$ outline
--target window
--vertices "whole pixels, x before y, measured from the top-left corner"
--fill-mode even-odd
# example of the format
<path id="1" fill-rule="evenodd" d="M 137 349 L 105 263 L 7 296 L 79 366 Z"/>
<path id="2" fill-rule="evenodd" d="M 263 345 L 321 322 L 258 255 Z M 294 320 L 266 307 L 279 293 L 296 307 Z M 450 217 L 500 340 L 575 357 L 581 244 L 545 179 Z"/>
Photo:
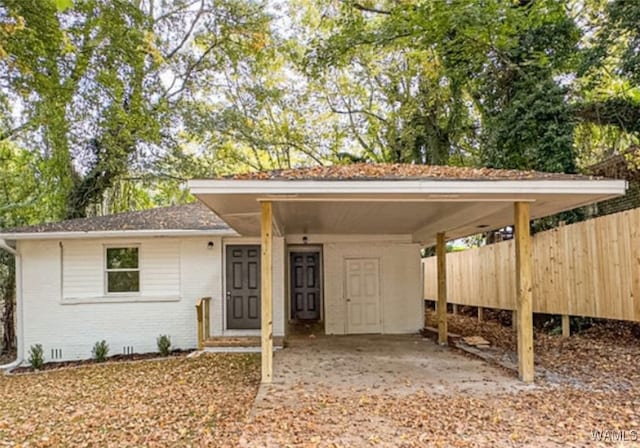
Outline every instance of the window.
<path id="1" fill-rule="evenodd" d="M 139 247 L 110 247 L 106 249 L 106 289 L 107 293 L 123 293 L 140 292 Z"/>

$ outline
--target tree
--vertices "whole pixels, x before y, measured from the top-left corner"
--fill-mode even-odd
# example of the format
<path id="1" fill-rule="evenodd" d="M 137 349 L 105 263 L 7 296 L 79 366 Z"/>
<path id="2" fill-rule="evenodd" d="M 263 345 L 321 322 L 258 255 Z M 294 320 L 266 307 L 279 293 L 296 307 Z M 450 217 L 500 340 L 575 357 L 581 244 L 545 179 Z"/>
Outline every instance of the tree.
<path id="1" fill-rule="evenodd" d="M 305 8 L 315 8 L 322 19 L 314 23 L 315 29 L 307 59 L 309 74 L 321 77 L 338 70 L 349 83 L 357 84 L 349 94 L 342 94 L 342 110 L 353 124 L 350 129 L 363 147 L 374 147 L 383 154 L 386 148 L 401 147 L 405 154 L 392 150 L 383 160 L 425 163 L 446 163 L 489 164 L 506 168 L 534 169 L 573 172 L 573 110 L 566 104 L 567 90 L 559 81 L 569 77 L 577 63 L 575 56 L 580 35 L 579 29 L 562 4 L 549 0 L 510 2 L 498 0 L 483 2 L 459 0 L 454 2 L 362 2 L 346 1 L 327 1 Z M 404 63 L 407 54 L 413 57 L 412 63 Z M 369 135 L 371 129 L 375 130 L 376 140 Z"/>
<path id="2" fill-rule="evenodd" d="M 153 173 L 161 181 L 167 177 L 156 171 L 156 162 L 181 146 L 187 121 L 203 98 L 198 90 L 202 83 L 211 83 L 226 71 L 229 64 L 241 65 L 259 50 L 255 43 L 264 38 L 269 22 L 261 3 L 247 0 L 120 1 L 94 0 L 76 1 L 61 11 L 52 0 L 6 0 L 0 11 L 0 22 L 13 29 L 11 39 L 0 40 L 0 72 L 8 81 L 4 99 L 17 99 L 21 113 L 19 122 L 6 124 L 2 138 L 16 140 L 39 155 L 42 161 L 43 183 L 54 196 L 46 205 L 50 218 L 81 217 L 91 210 L 120 211 L 118 197 L 128 179 L 150 178 Z M 140 192 L 137 179 L 129 192 Z M 140 201 L 124 201 L 125 208 Z M 17 115 L 8 109 L 5 118 Z"/>
<path id="3" fill-rule="evenodd" d="M 24 225 L 42 221 L 45 217 L 42 209 L 37 206 L 38 200 L 46 193 L 42 191 L 35 173 L 38 173 L 37 162 L 31 153 L 6 142 L 0 142 L 0 228 Z M 15 299 L 15 259 L 12 255 L 0 249 L 0 303 L 2 307 L 0 311 L 0 318 L 3 328 L 3 339 L 0 343 L 0 352 L 3 348 L 9 351 L 15 347 L 15 330 L 14 321 Z"/>

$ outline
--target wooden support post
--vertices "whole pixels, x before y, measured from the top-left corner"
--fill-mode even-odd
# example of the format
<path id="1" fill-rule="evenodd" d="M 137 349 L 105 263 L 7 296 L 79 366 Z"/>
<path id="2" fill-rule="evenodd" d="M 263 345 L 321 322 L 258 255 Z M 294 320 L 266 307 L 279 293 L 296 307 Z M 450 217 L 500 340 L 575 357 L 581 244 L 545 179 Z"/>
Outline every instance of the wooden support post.
<path id="1" fill-rule="evenodd" d="M 561 316 L 562 320 L 562 336 L 565 337 L 569 337 L 570 335 L 570 316 L 568 315 L 563 315 Z"/>
<path id="2" fill-rule="evenodd" d="M 519 376 L 520 380 L 526 383 L 532 383 L 534 379 L 533 327 L 532 310 L 532 254 L 530 228 L 530 210 L 529 203 L 517 201 L 514 205 L 515 219 L 516 287 L 517 297 L 516 302 L 518 365 Z"/>
<path id="3" fill-rule="evenodd" d="M 438 336 L 438 343 L 442 345 L 447 345 L 447 306 L 446 273 L 446 248 L 445 233 L 437 233 L 437 240 L 436 250 L 437 262 L 437 306 Z"/>
<path id="4" fill-rule="evenodd" d="M 263 383 L 272 383 L 273 335 L 273 322 L 272 317 L 273 313 L 272 286 L 273 282 L 272 255 L 272 225 L 273 221 L 272 204 L 269 200 L 261 203 L 261 357 L 261 374 Z"/>
<path id="5" fill-rule="evenodd" d="M 207 296 L 204 300 L 204 331 L 203 329 L 204 337 L 203 335 L 205 341 L 206 340 L 210 338 L 210 304 L 211 298 Z"/>
<path id="6" fill-rule="evenodd" d="M 484 308 L 482 307 L 478 307 L 477 310 L 477 318 L 478 322 L 483 322 L 484 320 Z"/>
<path id="7" fill-rule="evenodd" d="M 202 350 L 204 347 L 203 323 L 203 303 L 201 298 L 196 305 L 197 325 L 197 345 L 199 350 Z"/>
<path id="8" fill-rule="evenodd" d="M 458 306 L 457 304 L 453 304 L 452 307 L 452 311 L 454 315 L 458 314 Z"/>

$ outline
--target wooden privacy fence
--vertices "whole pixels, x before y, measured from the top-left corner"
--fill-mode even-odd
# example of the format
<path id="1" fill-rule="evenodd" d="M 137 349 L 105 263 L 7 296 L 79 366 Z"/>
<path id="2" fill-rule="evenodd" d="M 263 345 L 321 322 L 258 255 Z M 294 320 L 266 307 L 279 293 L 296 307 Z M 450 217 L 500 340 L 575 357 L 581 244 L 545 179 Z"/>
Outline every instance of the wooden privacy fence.
<path id="1" fill-rule="evenodd" d="M 533 312 L 640 321 L 640 208 L 627 211 L 557 228 L 534 235 L 532 239 L 533 289 Z M 454 304 L 514 310 L 516 293 L 514 242 L 511 240 L 474 249 L 447 254 L 447 284 L 448 302 Z M 423 260 L 424 278 L 424 299 L 435 300 L 437 294 L 436 257 L 431 257 Z"/>

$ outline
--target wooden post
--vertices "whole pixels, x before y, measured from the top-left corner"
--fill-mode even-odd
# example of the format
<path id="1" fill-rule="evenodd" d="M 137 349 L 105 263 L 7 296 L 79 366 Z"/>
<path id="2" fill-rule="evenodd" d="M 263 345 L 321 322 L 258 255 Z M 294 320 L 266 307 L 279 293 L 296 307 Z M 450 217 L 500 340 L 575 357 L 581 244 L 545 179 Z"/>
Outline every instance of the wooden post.
<path id="1" fill-rule="evenodd" d="M 477 318 L 478 322 L 483 322 L 484 320 L 484 308 L 482 307 L 478 307 L 477 310 Z"/>
<path id="2" fill-rule="evenodd" d="M 437 262 L 437 306 L 438 336 L 438 343 L 442 345 L 447 345 L 447 307 L 446 274 L 446 250 L 445 233 L 437 233 L 437 240 L 436 250 Z"/>
<path id="3" fill-rule="evenodd" d="M 273 309 L 272 290 L 273 279 L 272 258 L 272 222 L 273 218 L 272 209 L 272 204 L 269 200 L 261 203 L 261 367 L 262 383 L 272 383 L 273 334 L 272 331 L 273 327 L 272 314 Z"/>
<path id="4" fill-rule="evenodd" d="M 458 306 L 457 304 L 453 304 L 452 307 L 452 311 L 455 316 L 458 312 Z"/>
<path id="5" fill-rule="evenodd" d="M 517 297 L 516 302 L 518 366 L 520 380 L 526 383 L 532 383 L 534 379 L 533 327 L 532 310 L 532 254 L 530 228 L 530 210 L 529 203 L 521 202 L 514 203 L 515 220 L 516 284 Z"/>
<path id="6" fill-rule="evenodd" d="M 197 345 L 199 350 L 202 350 L 204 347 L 203 324 L 203 310 L 202 299 L 200 299 L 196 305 L 197 323 Z"/>
<path id="7" fill-rule="evenodd" d="M 563 315 L 561 316 L 562 320 L 562 336 L 565 337 L 569 337 L 570 335 L 570 316 L 568 315 Z"/>
<path id="8" fill-rule="evenodd" d="M 204 335 L 203 336 L 204 340 L 205 340 L 209 339 L 210 335 L 210 304 L 211 298 L 207 296 L 204 300 L 204 332 L 203 330 Z"/>

